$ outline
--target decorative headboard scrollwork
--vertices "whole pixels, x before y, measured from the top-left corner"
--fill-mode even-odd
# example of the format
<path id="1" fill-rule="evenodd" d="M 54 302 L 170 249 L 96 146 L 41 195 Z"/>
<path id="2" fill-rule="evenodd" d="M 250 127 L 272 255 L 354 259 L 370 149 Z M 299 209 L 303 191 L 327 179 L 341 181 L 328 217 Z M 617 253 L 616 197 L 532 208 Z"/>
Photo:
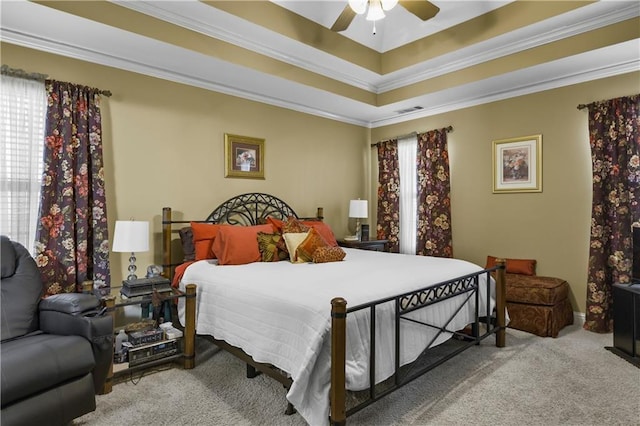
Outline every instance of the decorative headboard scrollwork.
<path id="1" fill-rule="evenodd" d="M 262 193 L 247 193 L 233 197 L 216 207 L 205 220 L 195 220 L 195 222 L 222 223 L 234 225 L 251 226 L 265 223 L 268 217 L 284 220 L 292 216 L 298 219 L 313 220 L 323 220 L 323 208 L 319 206 L 315 217 L 299 217 L 288 204 L 273 195 Z M 172 220 L 172 211 L 170 207 L 164 207 L 162 213 L 162 220 L 163 276 L 173 278 L 174 267 L 180 263 L 173 263 L 172 254 L 172 236 L 174 232 L 173 225 L 182 224 L 187 225 L 192 221 L 186 220 Z"/>
<path id="2" fill-rule="evenodd" d="M 226 201 L 219 206 L 206 218 L 205 222 L 222 223 L 227 223 L 233 225 L 240 225 L 249 226 L 264 223 L 268 217 L 272 217 L 284 220 L 291 216 L 298 218 L 298 216 L 289 205 L 277 197 L 263 193 L 246 193 L 234 197 Z"/>

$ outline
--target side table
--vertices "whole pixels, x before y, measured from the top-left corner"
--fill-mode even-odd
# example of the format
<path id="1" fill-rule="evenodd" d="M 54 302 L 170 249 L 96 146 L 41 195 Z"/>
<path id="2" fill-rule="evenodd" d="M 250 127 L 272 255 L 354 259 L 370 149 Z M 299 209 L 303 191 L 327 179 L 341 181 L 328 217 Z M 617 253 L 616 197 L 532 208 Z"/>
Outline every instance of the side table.
<path id="1" fill-rule="evenodd" d="M 343 240 L 338 240 L 338 245 L 342 247 L 360 249 L 364 250 L 379 251 L 387 251 L 388 240 L 370 240 L 366 241 L 354 240 Z"/>
<path id="2" fill-rule="evenodd" d="M 170 292 L 158 293 L 157 298 L 161 302 L 177 303 L 177 299 L 185 298 L 185 323 L 183 331 L 183 345 L 181 350 L 174 354 L 145 362 L 130 368 L 128 366 L 117 371 L 117 374 L 146 368 L 176 360 L 180 360 L 184 369 L 191 369 L 195 367 L 195 316 L 196 284 L 188 284 L 184 292 L 174 288 Z M 134 316 L 138 321 L 142 319 L 148 310 L 148 306 L 154 302 L 151 294 L 126 298 L 119 293 L 120 287 L 112 287 L 112 295 L 102 298 L 103 305 L 114 320 L 114 332 L 125 327 L 116 323 L 116 317 L 122 315 L 126 318 L 125 309 L 130 307 L 136 312 Z M 111 392 L 113 384 L 114 370 L 113 356 L 111 364 L 103 390 L 103 394 Z"/>

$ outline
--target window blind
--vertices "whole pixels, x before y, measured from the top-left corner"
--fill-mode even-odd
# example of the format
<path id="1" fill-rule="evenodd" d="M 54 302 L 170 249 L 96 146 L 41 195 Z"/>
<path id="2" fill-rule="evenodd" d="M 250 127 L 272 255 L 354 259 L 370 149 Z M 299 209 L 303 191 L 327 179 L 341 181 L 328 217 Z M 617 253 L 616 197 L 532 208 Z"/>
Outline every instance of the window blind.
<path id="1" fill-rule="evenodd" d="M 44 82 L 23 79 L 3 75 L 1 80 L 0 105 L 0 233 L 22 244 L 33 253 L 40 198 L 40 190 L 43 165 L 43 154 L 46 112 L 46 96 Z"/>
<path id="2" fill-rule="evenodd" d="M 398 155 L 400 187 L 399 226 L 399 252 L 405 254 L 416 254 L 417 238 L 417 148 L 417 136 L 414 134 L 398 140 Z"/>

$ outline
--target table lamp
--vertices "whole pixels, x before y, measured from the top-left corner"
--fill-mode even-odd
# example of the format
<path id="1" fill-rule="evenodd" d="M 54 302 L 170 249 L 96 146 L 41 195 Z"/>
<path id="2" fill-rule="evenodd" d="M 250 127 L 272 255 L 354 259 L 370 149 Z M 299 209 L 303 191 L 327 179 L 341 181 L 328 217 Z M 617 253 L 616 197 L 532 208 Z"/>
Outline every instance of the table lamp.
<path id="1" fill-rule="evenodd" d="M 136 262 L 135 252 L 144 252 L 149 250 L 149 222 L 145 221 L 116 221 L 113 242 L 112 251 L 117 252 L 130 252 L 129 265 L 128 270 L 129 274 L 126 280 L 136 280 L 137 276 L 135 275 L 136 269 L 135 260 Z"/>
<path id="2" fill-rule="evenodd" d="M 368 218 L 368 204 L 367 200 L 362 200 L 358 199 L 356 200 L 350 200 L 349 211 L 349 218 L 356 218 L 356 239 L 361 241 L 361 233 L 360 218 Z"/>

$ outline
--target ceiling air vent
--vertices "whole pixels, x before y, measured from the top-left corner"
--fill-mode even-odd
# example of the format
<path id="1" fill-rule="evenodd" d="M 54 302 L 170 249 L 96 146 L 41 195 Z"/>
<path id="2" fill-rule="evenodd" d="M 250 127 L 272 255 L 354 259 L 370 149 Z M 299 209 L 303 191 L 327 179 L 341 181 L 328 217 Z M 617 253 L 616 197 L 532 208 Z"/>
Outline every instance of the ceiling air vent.
<path id="1" fill-rule="evenodd" d="M 420 106 L 415 106 L 413 107 L 412 107 L 396 111 L 399 114 L 404 114 L 415 111 L 424 109 Z"/>

